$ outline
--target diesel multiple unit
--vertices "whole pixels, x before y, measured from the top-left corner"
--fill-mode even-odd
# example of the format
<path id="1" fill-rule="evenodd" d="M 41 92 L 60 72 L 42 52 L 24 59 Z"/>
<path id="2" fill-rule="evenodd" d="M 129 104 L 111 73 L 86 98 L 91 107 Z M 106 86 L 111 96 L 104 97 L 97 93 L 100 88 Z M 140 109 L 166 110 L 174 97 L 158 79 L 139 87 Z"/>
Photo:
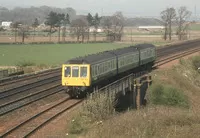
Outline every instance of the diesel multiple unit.
<path id="1" fill-rule="evenodd" d="M 91 88 L 99 83 L 110 79 L 121 74 L 137 69 L 141 70 L 147 69 L 145 68 L 150 67 L 153 65 L 156 58 L 156 49 L 154 45 L 150 44 L 139 44 L 139 45 L 122 48 L 114 50 L 108 51 L 103 52 L 82 57 L 75 58 L 68 61 L 62 65 L 62 85 L 64 86 L 71 96 L 77 96 L 84 92 L 89 88 Z"/>

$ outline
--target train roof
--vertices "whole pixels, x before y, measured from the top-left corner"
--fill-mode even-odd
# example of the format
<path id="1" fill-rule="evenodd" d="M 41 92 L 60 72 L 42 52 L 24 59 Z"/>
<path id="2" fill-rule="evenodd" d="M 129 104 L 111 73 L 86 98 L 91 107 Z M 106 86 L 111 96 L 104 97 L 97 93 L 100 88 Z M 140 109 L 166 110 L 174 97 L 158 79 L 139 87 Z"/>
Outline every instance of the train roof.
<path id="1" fill-rule="evenodd" d="M 110 59 L 115 57 L 117 55 L 123 55 L 127 53 L 136 52 L 138 52 L 138 49 L 142 50 L 143 49 L 152 47 L 156 47 L 154 45 L 150 44 L 138 44 L 138 45 L 126 47 L 113 50 L 101 52 L 94 54 L 89 55 L 81 57 L 74 58 L 69 60 L 66 62 L 64 63 L 69 64 L 91 64 L 106 60 L 106 59 Z"/>
<path id="2" fill-rule="evenodd" d="M 68 61 L 67 63 L 72 64 L 82 64 L 86 63 L 87 64 L 91 64 L 97 62 L 101 60 L 103 60 L 114 57 L 116 56 L 107 51 L 103 51 L 105 52 L 100 52 L 96 54 L 93 54 L 82 57 L 75 58 Z"/>

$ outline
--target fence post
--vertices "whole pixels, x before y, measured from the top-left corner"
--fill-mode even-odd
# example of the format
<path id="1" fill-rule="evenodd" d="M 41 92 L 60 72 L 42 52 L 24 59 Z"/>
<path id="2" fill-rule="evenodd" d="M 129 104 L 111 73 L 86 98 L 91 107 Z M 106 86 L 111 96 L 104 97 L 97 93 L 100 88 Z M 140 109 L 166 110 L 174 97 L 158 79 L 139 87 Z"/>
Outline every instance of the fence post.
<path id="1" fill-rule="evenodd" d="M 147 78 L 148 87 L 146 88 L 149 88 L 151 84 L 152 81 L 151 76 L 152 75 L 148 75 Z"/>
<path id="2" fill-rule="evenodd" d="M 136 103 L 137 109 L 140 109 L 140 103 L 141 99 L 140 101 L 141 97 L 141 93 L 139 92 L 141 92 L 140 87 L 141 89 L 141 84 L 139 78 L 137 81 L 136 87 L 137 85 L 137 92 Z"/>
<path id="3" fill-rule="evenodd" d="M 129 86 L 129 91 L 132 92 L 132 77 L 133 76 L 129 77 L 128 82 L 129 80 L 128 84 Z"/>
<path id="4" fill-rule="evenodd" d="M 133 79 L 133 83 L 132 86 L 133 84 L 132 95 L 132 104 L 135 108 L 136 107 L 135 102 L 136 104 L 135 100 L 136 102 L 136 97 L 135 97 L 137 92 L 136 89 L 137 89 L 136 80 L 137 79 Z"/>

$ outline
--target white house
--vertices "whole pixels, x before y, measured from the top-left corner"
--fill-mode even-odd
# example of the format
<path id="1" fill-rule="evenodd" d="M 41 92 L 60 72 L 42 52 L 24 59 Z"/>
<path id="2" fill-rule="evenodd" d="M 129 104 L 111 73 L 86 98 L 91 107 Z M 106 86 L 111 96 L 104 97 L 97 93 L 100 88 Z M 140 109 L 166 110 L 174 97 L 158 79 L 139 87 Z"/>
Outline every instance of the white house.
<path id="1" fill-rule="evenodd" d="M 89 32 L 92 32 L 97 31 L 99 33 L 104 31 L 103 30 L 102 28 L 98 28 L 97 30 L 93 27 L 90 27 L 89 30 Z"/>
<path id="2" fill-rule="evenodd" d="M 11 27 L 9 26 L 13 23 L 11 22 L 9 22 L 3 21 L 5 22 L 2 22 L 1 26 L 4 27 Z"/>

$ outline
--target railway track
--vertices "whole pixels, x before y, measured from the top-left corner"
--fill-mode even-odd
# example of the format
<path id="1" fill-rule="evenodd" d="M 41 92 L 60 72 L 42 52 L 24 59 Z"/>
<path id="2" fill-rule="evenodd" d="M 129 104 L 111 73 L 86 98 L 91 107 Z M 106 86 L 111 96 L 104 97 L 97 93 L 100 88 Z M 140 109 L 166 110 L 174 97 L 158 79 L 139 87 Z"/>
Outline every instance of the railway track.
<path id="1" fill-rule="evenodd" d="M 159 56 L 160 60 L 159 58 L 155 63 L 154 68 L 165 64 L 169 62 L 183 57 L 197 52 L 200 52 L 200 48 L 196 48 L 188 51 L 180 52 L 181 53 L 170 55 L 172 56 L 167 56 L 166 58 L 162 58 L 162 56 Z"/>
<path id="2" fill-rule="evenodd" d="M 39 81 L 55 76 L 59 76 L 60 74 L 60 69 L 54 69 L 54 70 L 42 72 L 29 74 L 28 75 L 16 76 L 12 78 L 12 77 L 0 80 L 0 92 L 3 91 L 8 90 L 6 89 L 16 88 L 20 86 L 22 86 L 29 83 L 37 82 L 39 79 Z"/>
<path id="3" fill-rule="evenodd" d="M 32 82 L 34 83 L 31 83 L 23 85 L 9 89 L 2 92 L 0 92 L 0 100 L 1 100 L 8 97 L 13 96 L 13 95 L 21 93 L 25 91 L 28 91 L 36 87 L 39 87 L 44 85 L 47 84 L 54 82 L 56 82 L 60 80 L 61 79 L 57 76 L 53 77 L 50 77 L 43 80 Z"/>
<path id="4" fill-rule="evenodd" d="M 58 83 L 59 84 L 55 84 L 49 88 L 42 90 L 38 91 L 34 93 L 20 98 L 3 104 L 1 105 L 0 106 L 0 116 L 4 115 L 8 113 L 10 113 L 10 112 L 23 107 L 39 100 L 43 99 L 47 97 L 58 93 L 62 91 L 63 90 L 62 86 Z"/>
<path id="5" fill-rule="evenodd" d="M 61 114 L 71 109 L 81 103 L 84 100 L 73 100 L 69 98 L 64 98 L 64 99 L 48 108 L 40 112 L 35 115 L 28 118 L 19 124 L 11 128 L 5 133 L 0 136 L 1 137 L 11 136 L 18 137 L 27 137 L 34 133 L 36 131 L 43 126 L 60 115 Z"/>
<path id="6" fill-rule="evenodd" d="M 74 107 L 78 104 L 82 102 L 82 100 L 75 100 L 77 102 L 72 102 L 73 100 L 68 98 L 67 98 L 62 101 L 61 101 L 45 110 L 42 111 L 32 116 L 25 120 L 21 123 L 15 126 L 8 129 L 5 133 L 0 135 L 0 137 L 11 136 L 24 137 L 29 136 L 35 132 L 37 130 L 56 117 L 68 110 Z M 59 92 L 63 92 L 60 83 L 60 78 L 55 79 L 55 81 L 51 80 L 51 77 L 45 80 L 49 80 L 45 82 L 42 82 L 46 79 L 40 81 L 40 83 L 34 83 L 26 84 L 22 86 L 18 87 L 9 90 L 0 92 L 0 99 L 5 99 L 9 97 L 14 96 L 18 93 L 22 93 L 28 90 L 45 85 L 47 85 L 51 82 L 53 83 L 59 80 L 59 84 L 55 85 L 53 90 L 53 88 L 49 88 L 45 91 L 39 91 L 31 94 L 27 94 L 27 95 L 7 103 L 0 104 L 0 115 L 4 115 L 10 112 L 23 107 L 28 104 L 32 103 L 41 99 Z M 200 51 L 200 47 L 199 42 L 194 42 L 188 49 L 188 45 L 177 46 L 176 48 L 169 48 L 169 47 L 161 49 L 158 49 L 158 56 L 159 60 L 157 61 L 156 62 L 156 66 L 159 66 L 167 63 L 171 61 L 187 55 L 191 54 L 195 52 Z M 9 82 L 13 82 L 11 81 L 7 82 L 4 82 L 4 85 L 9 85 Z M 41 117 L 43 121 L 33 121 L 36 120 L 42 120 L 38 118 Z M 51 90 L 47 95 L 47 93 L 48 89 Z M 59 89 L 58 92 L 54 89 Z M 177 53 L 178 51 L 179 53 L 174 55 L 174 53 Z M 26 128 L 32 128 L 28 130 Z M 22 134 L 22 130 L 25 130 Z M 189 51 L 187 50 L 190 49 Z M 182 51 L 184 52 L 179 52 Z M 13 80 L 16 81 L 18 80 Z M 33 122 L 35 123 L 30 123 Z"/>
<path id="7" fill-rule="evenodd" d="M 180 52 L 187 51 L 191 49 L 198 48 L 200 47 L 200 39 L 199 41 L 195 41 L 191 43 L 191 44 L 187 42 L 188 43 L 184 43 L 180 45 L 174 46 L 169 46 L 161 48 L 158 48 L 157 51 L 157 55 L 160 59 L 160 57 L 165 57 L 170 55 L 175 54 L 178 52 Z"/>

